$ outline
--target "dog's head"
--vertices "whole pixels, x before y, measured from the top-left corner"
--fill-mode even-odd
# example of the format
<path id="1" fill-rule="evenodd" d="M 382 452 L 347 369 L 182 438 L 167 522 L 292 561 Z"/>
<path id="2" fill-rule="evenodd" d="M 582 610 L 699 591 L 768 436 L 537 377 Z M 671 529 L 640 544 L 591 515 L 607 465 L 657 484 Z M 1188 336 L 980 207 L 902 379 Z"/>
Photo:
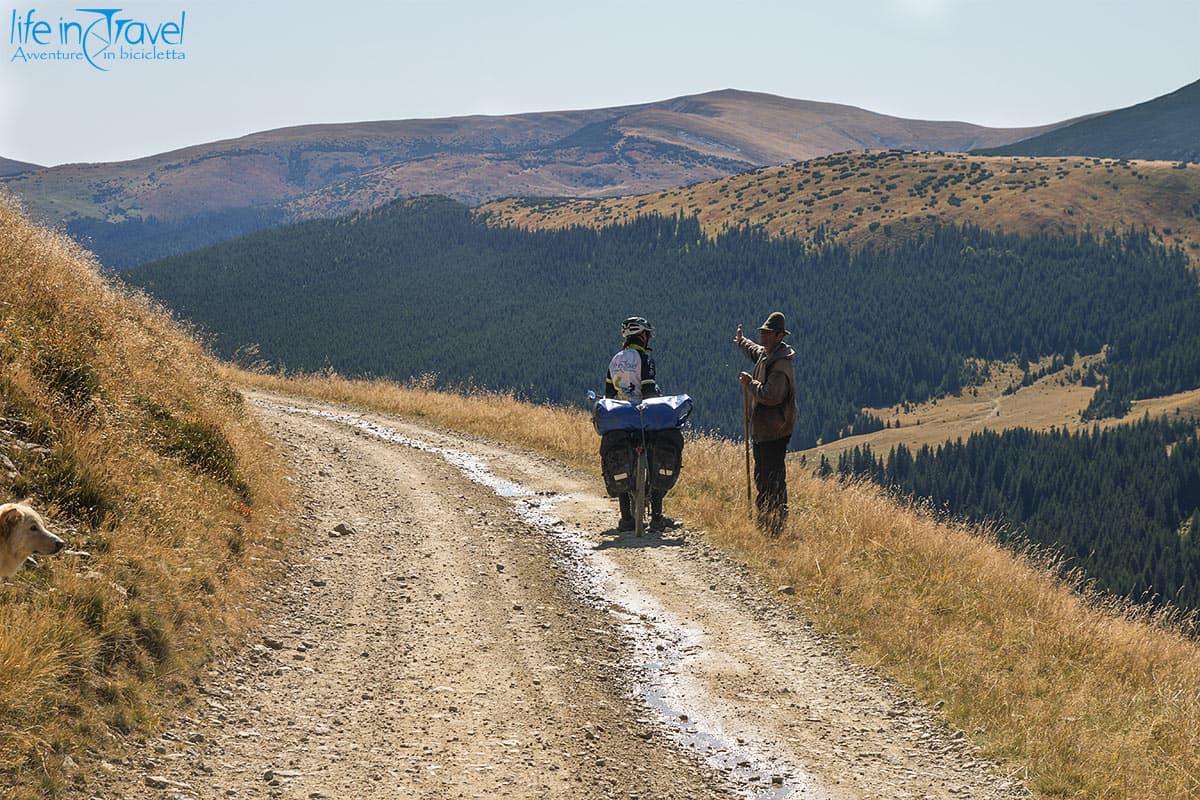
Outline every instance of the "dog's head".
<path id="1" fill-rule="evenodd" d="M 63 540 L 48 530 L 42 517 L 33 509 L 25 504 L 6 503 L 0 506 L 0 577 L 9 577 L 16 573 L 27 557 L 33 554 L 43 554 L 48 555 L 57 553 L 66 545 Z"/>

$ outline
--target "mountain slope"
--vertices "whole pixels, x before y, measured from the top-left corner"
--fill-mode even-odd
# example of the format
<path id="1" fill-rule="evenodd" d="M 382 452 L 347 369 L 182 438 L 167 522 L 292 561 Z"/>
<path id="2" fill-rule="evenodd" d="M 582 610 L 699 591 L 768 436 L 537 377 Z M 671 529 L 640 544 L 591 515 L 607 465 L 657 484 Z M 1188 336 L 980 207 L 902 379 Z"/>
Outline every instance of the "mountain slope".
<path id="1" fill-rule="evenodd" d="M 43 169 L 41 166 L 34 164 L 0 157 L 0 178 L 8 177 Z"/>
<path id="2" fill-rule="evenodd" d="M 580 707 L 572 676 L 601 677 L 600 693 L 626 684 L 604 680 L 627 651 L 607 626 L 655 624 L 654 614 L 615 615 L 587 591 L 543 607 L 524 599 L 532 586 L 549 584 L 576 525 L 515 530 L 509 515 L 573 497 L 572 489 L 514 499 L 515 512 L 494 498 L 456 526 L 463 499 L 429 464 L 435 453 L 415 453 L 393 496 L 371 482 L 368 437 L 342 433 L 345 441 L 303 436 L 297 484 L 321 483 L 333 494 L 301 515 L 313 550 L 296 547 L 294 514 L 264 480 L 289 445 L 265 441 L 239 397 L 175 326 L 107 286 L 69 243 L 34 228 L 5 206 L 0 211 L 0 393 L 5 453 L 17 469 L 0 474 L 9 494 L 33 494 L 92 556 L 64 554 L 0 586 L 0 783 L 11 800 L 103 796 L 137 797 L 207 789 L 228 776 L 246 788 L 328 794 L 369 777 L 381 797 L 391 777 L 427 788 L 477 780 L 515 791 L 503 764 L 564 786 L 563 795 L 656 789 L 640 766 L 631 784 L 625 756 L 672 746 L 636 709 L 620 730 L 607 724 L 627 698 L 613 695 L 600 724 Z M 734 624 L 734 653 L 766 668 L 740 677 L 715 659 L 728 698 L 778 731 L 773 740 L 797 747 L 797 737 L 826 734 L 820 746 L 845 758 L 833 777 L 846 785 L 896 765 L 882 733 L 899 727 L 896 743 L 979 769 L 980 755 L 964 739 L 1019 771 L 1042 795 L 1186 797 L 1195 787 L 1195 754 L 1200 746 L 1200 658 L 1194 636 L 1063 586 L 1050 571 L 997 549 L 991 540 L 870 491 L 793 473 L 793 524 L 782 541 L 763 541 L 748 523 L 736 481 L 742 451 L 732 444 L 697 438 L 689 443 L 688 468 L 671 501 L 704 532 L 703 544 L 638 548 L 609 537 L 587 553 L 593 560 L 612 555 L 642 570 L 646 584 L 663 584 L 659 562 L 679 564 L 672 581 L 698 574 L 677 602 L 699 616 L 729 603 L 759 613 L 777 600 L 791 607 L 752 648 Z M 527 477 L 575 482 L 595 468 L 595 441 L 584 415 L 485 395 L 466 397 L 359 384 L 358 408 L 379 407 L 473 432 L 460 445 L 496 457 L 486 439 L 510 439 Z M 876 702 L 845 681 L 808 703 L 770 670 L 779 667 L 821 681 L 834 673 L 806 653 L 779 660 L 780 643 L 811 623 L 849 643 L 847 658 L 886 672 L 910 687 L 866 734 L 843 722 L 848 702 Z M 473 598 L 493 605 L 500 666 L 514 671 L 508 690 L 459 693 L 458 682 L 491 666 L 472 645 L 480 619 L 466 614 Z M 360 723 L 361 712 L 411 736 L 398 764 L 365 745 L 322 759 L 321 747 Z M 219 631 L 242 631 L 260 607 L 292 592 L 305 622 L 324 616 L 314 631 L 274 616 L 280 639 L 227 647 Z M 249 505 L 199 458 L 204 441 L 229 441 L 254 495 Z M 638 653 L 643 670 L 669 679 L 715 655 L 707 639 L 664 666 L 663 652 L 679 643 L 676 628 L 658 648 Z M 409 525 L 409 502 L 424 512 L 445 505 L 437 523 L 467 549 L 447 560 Z M 326 524 L 374 508 L 381 514 L 360 538 L 330 539 Z M 436 688 L 424 644 L 466 651 Z M 542 709 L 568 698 L 563 739 L 547 737 Z M 941 725 L 912 725 L 923 702 L 964 732 L 947 742 Z M 365 576 L 346 568 L 367 539 L 379 545 Z M 279 733 L 298 749 L 281 770 L 278 749 L 252 745 Z M 430 616 L 425 630 L 406 630 L 419 616 L 377 612 L 407 602 Z M 109 497 L 118 511 L 96 525 L 74 521 Z M 294 686 L 295 717 L 280 713 L 272 687 Z M 550 770 L 560 754 L 581 754 L 579 775 Z M 506 735 L 493 737 L 494 726 L 531 718 L 539 725 Z M 101 789 L 116 770 L 132 779 L 122 792 Z M 522 717 L 491 713 L 498 701 L 514 698 Z M 676 730 L 710 721 L 696 714 L 667 720 Z M 311 699 L 335 684 L 344 693 L 315 708 Z M 459 447 L 458 438 L 430 431 L 436 448 Z M 389 668 L 364 687 L 362 663 Z M 359 594 L 340 577 L 365 577 L 371 594 Z M 530 448 L 573 465 L 569 472 L 528 453 Z M 520 550 L 534 550 L 533 570 L 511 559 Z M 193 785 L 159 782 L 148 770 L 163 771 Z M 973 793 L 971 783 L 954 782 L 946 797 Z M 330 382 L 329 394 L 346 401 L 345 382 Z M 326 630 L 354 647 L 326 646 Z M 377 647 L 394 635 L 403 653 Z M 661 776 L 673 788 L 685 779 L 675 771 Z M 464 725 L 483 707 L 479 726 Z M 900 782 L 923 777 L 923 765 Z"/>
<path id="3" fill-rule="evenodd" d="M 840 151 L 890 147 L 915 150 L 968 150 L 985 140 L 1015 140 L 1031 134 L 1029 129 L 990 129 L 965 123 L 906 120 L 842 105 L 794 100 L 764 94 L 727 90 L 624 109 L 587 125 L 551 144 L 527 149 L 515 158 L 503 152 L 474 157 L 450 154 L 397 163 L 297 201 L 294 206 L 305 214 L 323 215 L 348 208 L 363 209 L 404 194 L 441 194 L 471 204 L 503 196 L 614 196 L 670 186 L 679 186 L 760 166 L 805 159 Z"/>
<path id="4" fill-rule="evenodd" d="M 884 247 L 943 224 L 969 224 L 1021 234 L 1043 233 L 1071 237 L 1085 230 L 1151 230 L 1154 241 L 1183 248 L 1194 264 L 1200 264 L 1200 168 L 1163 162 L 1114 161 L 1095 158 L 1023 158 L 890 152 L 839 154 L 654 193 L 607 199 L 505 200 L 483 205 L 476 211 L 492 224 L 542 230 L 578 225 L 600 227 L 649 214 L 697 216 L 708 235 L 743 226 L 760 227 L 771 235 L 815 242 Z"/>
<path id="5" fill-rule="evenodd" d="M 1140 104 L 1102 114 L 1006 146 L 978 148 L 979 154 L 1042 156 L 1097 156 L 1109 158 L 1200 162 L 1200 79 L 1171 93 Z"/>
<path id="6" fill-rule="evenodd" d="M 720 397 L 728 375 L 727 328 L 762 316 L 761 297 L 797 316 L 795 344 L 807 375 L 798 392 L 801 408 L 793 444 L 804 447 L 884 425 L 860 410 L 941 396 L 977 382 L 981 371 L 965 359 L 1071 357 L 1117 347 L 1105 368 L 1122 377 L 1101 416 L 1119 412 L 1132 399 L 1200 387 L 1200 293 L 1183 257 L 1137 236 L 1019 237 L 975 229 L 937 228 L 877 250 L 806 246 L 792 240 L 739 229 L 708 240 L 694 218 L 646 217 L 594 231 L 580 228 L 540 232 L 486 226 L 463 206 L 443 199 L 405 201 L 338 220 L 318 220 L 264 232 L 131 270 L 123 275 L 213 334 L 214 347 L 226 358 L 255 342 L 266 360 L 289 369 L 313 370 L 327 364 L 345 372 L 408 378 L 436 372 L 446 384 L 522 391 L 539 400 L 569 404 L 599 380 L 614 318 L 637 312 L 661 320 L 662 374 L 697 396 Z M 433 332 L 445 328 L 444 308 L 472 308 L 461 346 L 450 352 Z M 704 427 L 733 434 L 739 421 L 724 407 L 696 416 Z M 537 352 L 555 352 L 554 359 L 532 358 L 514 342 L 525 342 Z"/>

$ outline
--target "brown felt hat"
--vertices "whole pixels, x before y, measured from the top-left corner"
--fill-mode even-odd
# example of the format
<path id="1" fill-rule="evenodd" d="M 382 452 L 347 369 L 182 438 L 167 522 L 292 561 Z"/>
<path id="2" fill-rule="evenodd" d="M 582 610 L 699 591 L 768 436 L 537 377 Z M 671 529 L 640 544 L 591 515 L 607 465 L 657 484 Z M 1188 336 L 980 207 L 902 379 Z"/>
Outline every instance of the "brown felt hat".
<path id="1" fill-rule="evenodd" d="M 758 330 L 762 330 L 776 332 L 781 332 L 785 335 L 790 335 L 790 331 L 786 330 L 785 315 L 781 312 L 776 311 L 771 313 L 763 324 Z"/>

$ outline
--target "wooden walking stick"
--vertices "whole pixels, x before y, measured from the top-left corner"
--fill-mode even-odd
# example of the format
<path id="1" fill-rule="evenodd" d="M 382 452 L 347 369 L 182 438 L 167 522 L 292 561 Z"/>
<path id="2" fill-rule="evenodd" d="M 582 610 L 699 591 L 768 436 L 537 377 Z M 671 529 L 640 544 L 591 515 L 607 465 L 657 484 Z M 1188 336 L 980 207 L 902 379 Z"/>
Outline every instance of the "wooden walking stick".
<path id="1" fill-rule="evenodd" d="M 749 411 L 749 385 L 743 385 L 743 403 L 745 455 L 746 483 L 746 488 L 749 518 L 753 521 L 753 504 L 751 498 L 750 442 L 749 431 L 750 412 Z"/>

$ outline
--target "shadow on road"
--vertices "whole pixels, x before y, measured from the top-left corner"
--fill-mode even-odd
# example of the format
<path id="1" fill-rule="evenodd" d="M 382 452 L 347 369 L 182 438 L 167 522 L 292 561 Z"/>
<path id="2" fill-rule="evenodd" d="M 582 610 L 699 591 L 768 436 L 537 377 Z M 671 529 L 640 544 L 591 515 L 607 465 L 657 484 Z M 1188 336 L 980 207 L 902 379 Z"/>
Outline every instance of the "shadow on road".
<path id="1" fill-rule="evenodd" d="M 669 532 L 665 535 L 647 531 L 640 539 L 632 532 L 622 532 L 615 528 L 611 528 L 602 532 L 604 540 L 592 548 L 596 550 L 601 550 L 622 548 L 679 547 L 687 544 L 678 531 Z"/>

